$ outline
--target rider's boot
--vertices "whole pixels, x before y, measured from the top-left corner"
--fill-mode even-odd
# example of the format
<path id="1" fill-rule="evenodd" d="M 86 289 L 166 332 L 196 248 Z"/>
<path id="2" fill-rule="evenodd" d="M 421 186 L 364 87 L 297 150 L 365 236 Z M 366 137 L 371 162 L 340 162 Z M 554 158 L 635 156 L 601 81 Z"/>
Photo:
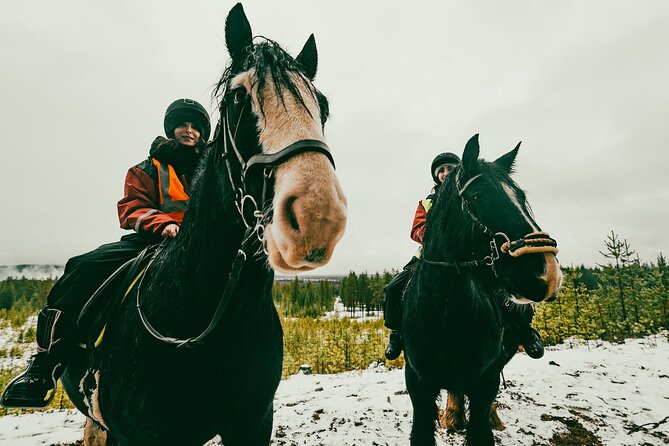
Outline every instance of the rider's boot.
<path id="1" fill-rule="evenodd" d="M 0 399 L 0 405 L 6 408 L 39 408 L 46 407 L 52 400 L 56 391 L 57 381 L 64 371 L 65 361 L 69 350 L 66 339 L 70 337 L 71 325 L 71 320 L 65 316 L 62 311 L 45 307 L 39 312 L 36 333 L 37 353 L 32 356 L 27 369 L 8 384 Z"/>
<path id="2" fill-rule="evenodd" d="M 402 341 L 401 334 L 400 330 L 391 330 L 387 347 L 385 351 L 385 357 L 389 360 L 393 360 L 398 358 L 403 349 L 402 345 Z"/>
<path id="3" fill-rule="evenodd" d="M 519 341 L 521 345 L 523 345 L 524 349 L 528 356 L 534 359 L 538 359 L 544 356 L 544 347 L 540 336 L 538 332 L 532 326 L 527 326 L 519 336 Z"/>

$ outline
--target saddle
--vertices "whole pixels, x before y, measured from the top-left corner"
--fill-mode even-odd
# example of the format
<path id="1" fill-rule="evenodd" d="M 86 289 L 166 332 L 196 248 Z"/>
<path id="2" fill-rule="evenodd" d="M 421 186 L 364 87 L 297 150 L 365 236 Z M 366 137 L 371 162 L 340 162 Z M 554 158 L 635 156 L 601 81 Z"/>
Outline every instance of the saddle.
<path id="1" fill-rule="evenodd" d="M 152 244 L 143 249 L 136 257 L 127 261 L 111 274 L 86 302 L 79 315 L 76 322 L 81 344 L 92 351 L 99 346 L 102 341 L 106 325 L 118 311 L 125 299 L 130 293 L 148 264 L 160 251 L 162 244 Z"/>

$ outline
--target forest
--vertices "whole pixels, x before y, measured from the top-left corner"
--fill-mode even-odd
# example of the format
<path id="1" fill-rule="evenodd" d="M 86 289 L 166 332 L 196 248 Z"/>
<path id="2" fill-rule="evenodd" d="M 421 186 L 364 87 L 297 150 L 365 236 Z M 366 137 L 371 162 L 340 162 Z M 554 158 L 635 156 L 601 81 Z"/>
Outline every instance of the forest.
<path id="1" fill-rule="evenodd" d="M 545 345 L 552 345 L 575 339 L 620 341 L 632 337 L 641 337 L 669 329 L 669 267 L 663 253 L 651 262 L 642 261 L 626 240 L 612 232 L 605 239 L 601 265 L 562 267 L 564 278 L 558 299 L 553 302 L 536 305 L 533 325 L 540 333 Z M 375 362 L 383 362 L 387 331 L 383 324 L 382 312 L 384 299 L 383 288 L 397 271 L 374 273 L 350 271 L 348 275 L 337 279 L 308 279 L 276 280 L 273 289 L 273 298 L 283 322 L 284 336 L 284 377 L 296 373 L 301 365 L 308 364 L 314 373 L 332 373 L 365 368 Z M 15 343 L 0 351 L 0 358 L 19 357 L 33 348 L 34 326 L 28 318 L 35 315 L 44 304 L 55 279 L 35 280 L 23 278 L 9 278 L 0 282 L 0 328 L 12 327 L 18 333 Z M 16 370 L 0 369 L 0 388 Z M 402 367 L 403 358 L 386 362 L 387 367 Z M 331 314 L 337 305 L 340 310 L 336 316 Z"/>

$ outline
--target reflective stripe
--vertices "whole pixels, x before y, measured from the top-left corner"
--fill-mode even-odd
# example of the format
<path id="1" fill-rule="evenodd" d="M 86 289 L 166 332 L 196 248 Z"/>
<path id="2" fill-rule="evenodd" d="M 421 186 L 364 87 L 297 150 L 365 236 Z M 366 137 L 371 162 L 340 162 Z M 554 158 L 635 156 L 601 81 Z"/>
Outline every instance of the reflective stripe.
<path id="1" fill-rule="evenodd" d="M 139 232 L 140 228 L 141 221 L 146 217 L 155 213 L 159 211 L 156 209 L 152 209 L 140 216 L 137 220 L 134 228 L 136 232 Z"/>
<path id="2" fill-rule="evenodd" d="M 164 164 L 153 158 L 152 160 L 158 171 L 160 203 L 160 210 L 166 213 L 183 213 L 186 209 L 189 199 L 189 197 L 172 166 L 168 164 Z M 181 222 L 181 217 L 177 219 Z"/>

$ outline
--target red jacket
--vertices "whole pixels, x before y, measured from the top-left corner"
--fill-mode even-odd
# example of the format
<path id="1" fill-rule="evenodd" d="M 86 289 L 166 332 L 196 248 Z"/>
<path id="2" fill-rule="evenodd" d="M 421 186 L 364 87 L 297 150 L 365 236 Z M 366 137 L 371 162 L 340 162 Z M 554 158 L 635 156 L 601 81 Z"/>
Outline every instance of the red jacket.
<path id="1" fill-rule="evenodd" d="M 410 235 L 413 240 L 422 245 L 425 230 L 425 226 L 427 214 L 432 205 L 432 199 L 433 195 L 429 195 L 426 199 L 420 201 L 416 210 L 412 226 Z"/>
<path id="2" fill-rule="evenodd" d="M 152 156 L 128 170 L 125 181 L 124 190 L 124 196 L 118 203 L 117 207 L 121 229 L 132 229 L 138 232 L 147 232 L 160 235 L 165 227 L 170 224 L 181 224 L 188 199 L 189 183 L 189 177 L 188 173 L 192 171 L 193 159 L 188 162 L 186 168 L 177 169 L 169 162 L 171 157 L 169 153 L 162 153 L 158 150 L 151 150 Z"/>

